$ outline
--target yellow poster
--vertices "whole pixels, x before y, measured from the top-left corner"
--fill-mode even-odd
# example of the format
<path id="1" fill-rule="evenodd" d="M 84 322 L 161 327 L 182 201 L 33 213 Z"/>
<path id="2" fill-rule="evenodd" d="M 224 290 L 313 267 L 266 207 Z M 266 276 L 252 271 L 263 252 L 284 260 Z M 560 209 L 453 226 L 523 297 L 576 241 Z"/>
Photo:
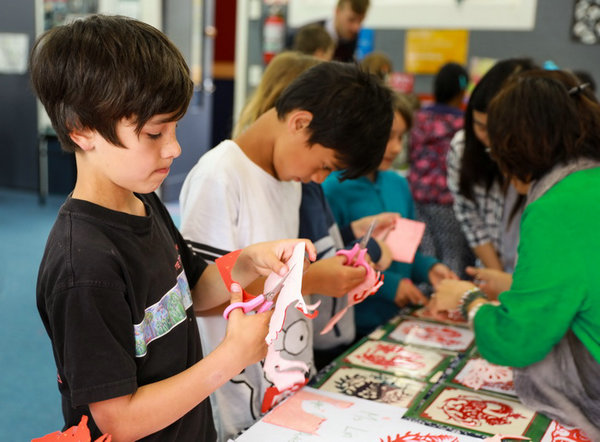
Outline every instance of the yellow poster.
<path id="1" fill-rule="evenodd" d="M 414 74 L 435 74 L 444 63 L 451 62 L 456 62 L 466 67 L 467 61 L 469 31 L 465 30 L 407 30 L 405 41 L 405 71 Z"/>

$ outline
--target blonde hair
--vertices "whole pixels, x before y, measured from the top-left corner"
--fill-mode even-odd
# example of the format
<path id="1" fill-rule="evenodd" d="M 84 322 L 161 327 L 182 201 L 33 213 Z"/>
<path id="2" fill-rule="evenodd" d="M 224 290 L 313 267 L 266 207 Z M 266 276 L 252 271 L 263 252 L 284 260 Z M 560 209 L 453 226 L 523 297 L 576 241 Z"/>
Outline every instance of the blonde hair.
<path id="1" fill-rule="evenodd" d="M 236 137 L 264 113 L 275 105 L 276 100 L 290 83 L 303 72 L 313 66 L 321 62 L 317 58 L 297 52 L 287 51 L 289 52 L 283 52 L 275 56 L 268 65 L 264 72 L 260 83 L 251 96 L 242 110 L 232 133 L 232 138 Z"/>
<path id="2" fill-rule="evenodd" d="M 383 80 L 387 74 L 392 72 L 393 68 L 392 61 L 385 53 L 381 52 L 373 52 L 365 56 L 366 57 L 360 62 L 361 66 L 364 70 L 368 72 L 376 75 Z"/>

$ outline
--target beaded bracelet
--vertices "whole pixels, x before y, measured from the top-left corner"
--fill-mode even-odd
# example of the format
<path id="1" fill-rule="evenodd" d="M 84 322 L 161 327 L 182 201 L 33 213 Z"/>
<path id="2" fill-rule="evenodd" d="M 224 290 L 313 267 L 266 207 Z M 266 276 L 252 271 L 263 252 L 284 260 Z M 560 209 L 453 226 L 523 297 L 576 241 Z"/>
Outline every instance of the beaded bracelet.
<path id="1" fill-rule="evenodd" d="M 473 324 L 474 318 L 480 307 L 486 303 L 480 303 L 468 311 L 468 323 L 471 328 L 473 328 Z"/>
<path id="2" fill-rule="evenodd" d="M 477 299 L 482 299 L 487 300 L 487 297 L 479 288 L 475 287 L 464 292 L 459 302 L 458 309 L 462 315 L 464 319 L 468 319 L 468 312 L 467 308 L 471 303 Z"/>

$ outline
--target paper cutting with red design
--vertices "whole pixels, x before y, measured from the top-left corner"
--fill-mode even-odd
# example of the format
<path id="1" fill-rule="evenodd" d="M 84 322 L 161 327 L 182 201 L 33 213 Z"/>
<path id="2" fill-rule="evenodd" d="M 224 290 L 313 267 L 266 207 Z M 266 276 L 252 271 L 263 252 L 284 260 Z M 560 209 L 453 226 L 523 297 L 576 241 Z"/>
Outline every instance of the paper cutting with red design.
<path id="1" fill-rule="evenodd" d="M 516 396 L 513 379 L 513 372 L 511 367 L 499 366 L 491 363 L 481 358 L 471 358 L 455 377 L 454 381 L 475 390 L 483 389 L 484 390 L 493 391 Z"/>
<path id="2" fill-rule="evenodd" d="M 383 341 L 366 341 L 346 357 L 345 360 L 352 364 L 399 374 L 405 374 L 417 378 L 424 379 L 429 376 L 438 365 L 443 362 L 446 356 L 432 350 L 409 346 Z"/>
<path id="3" fill-rule="evenodd" d="M 546 431 L 540 442 L 592 442 L 580 429 L 563 426 L 556 421 L 552 421 Z"/>
<path id="4" fill-rule="evenodd" d="M 263 422 L 281 426 L 305 433 L 316 434 L 321 423 L 327 419 L 307 412 L 303 408 L 304 401 L 315 401 L 319 403 L 326 403 L 341 408 L 346 408 L 351 407 L 354 403 L 332 399 L 328 397 L 301 390 L 299 391 L 279 405 L 263 418 Z"/>
<path id="5" fill-rule="evenodd" d="M 451 425 L 492 435 L 497 434 L 507 434 L 524 435 L 536 415 L 534 411 L 528 409 L 517 401 L 454 388 L 448 387 L 443 389 L 437 397 L 420 413 L 421 417 L 437 422 Z"/>
<path id="6" fill-rule="evenodd" d="M 471 330 L 460 327 L 423 321 L 409 319 L 402 322 L 389 334 L 388 338 L 392 339 L 399 342 L 449 350 L 454 351 L 466 351 L 474 341 L 474 334 Z"/>

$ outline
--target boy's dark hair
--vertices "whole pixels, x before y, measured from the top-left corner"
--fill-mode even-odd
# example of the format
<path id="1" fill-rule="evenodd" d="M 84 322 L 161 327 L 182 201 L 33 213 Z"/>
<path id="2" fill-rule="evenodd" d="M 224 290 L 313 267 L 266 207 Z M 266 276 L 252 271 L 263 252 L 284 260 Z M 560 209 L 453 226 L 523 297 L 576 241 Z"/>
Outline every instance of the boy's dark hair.
<path id="1" fill-rule="evenodd" d="M 530 58 L 514 58 L 499 61 L 484 75 L 475 87 L 470 97 L 465 114 L 464 130 L 465 134 L 465 145 L 460 168 L 459 193 L 469 199 L 474 200 L 474 188 L 476 184 L 484 186 L 488 191 L 496 181 L 504 186 L 505 180 L 496 163 L 486 151 L 486 147 L 476 136 L 473 127 L 473 111 L 487 113 L 488 104 L 499 91 L 508 78 L 521 72 L 537 68 Z"/>
<path id="2" fill-rule="evenodd" d="M 390 134 L 393 117 L 392 92 L 374 75 L 364 72 L 355 64 L 335 62 L 323 62 L 305 71 L 287 87 L 278 99 L 275 106 L 279 119 L 283 120 L 288 113 L 297 110 L 304 110 L 312 113 L 313 117 L 308 127 L 311 133 L 308 141 L 310 145 L 318 144 L 335 150 L 338 158 L 345 168 L 341 178 L 346 179 L 356 178 L 376 169 L 382 160 Z"/>
<path id="3" fill-rule="evenodd" d="M 468 73 L 464 67 L 459 64 L 450 62 L 442 66 L 437 73 L 434 80 L 434 95 L 436 103 L 446 104 L 459 95 L 464 92 L 467 86 L 469 79 Z"/>
<path id="4" fill-rule="evenodd" d="M 600 106 L 591 91 L 578 88 L 579 82 L 574 76 L 562 71 L 539 71 L 526 72 L 511 80 L 491 102 L 489 108 L 488 130 L 492 146 L 491 153 L 503 172 L 510 177 L 515 177 L 524 182 L 539 179 L 559 164 L 566 164 L 579 158 L 600 159 Z"/>
<path id="5" fill-rule="evenodd" d="M 338 0 L 337 6 L 338 8 L 342 6 L 347 3 L 355 13 L 361 15 L 365 15 L 370 5 L 370 0 Z"/>
<path id="6" fill-rule="evenodd" d="M 74 152 L 80 148 L 70 138 L 69 133 L 74 129 L 93 129 L 114 145 L 123 146 L 116 133 L 116 125 L 123 118 L 134 118 L 138 134 L 146 122 L 156 114 L 172 114 L 173 121 L 181 118 L 186 112 L 193 90 L 188 68 L 181 54 L 165 35 L 150 25 L 126 17 L 96 15 L 51 29 L 38 38 L 32 50 L 30 58 L 30 68 L 33 87 L 45 108 L 64 150 Z"/>
<path id="7" fill-rule="evenodd" d="M 293 49 L 302 53 L 310 55 L 314 55 L 319 50 L 326 52 L 328 50 L 334 48 L 335 45 L 333 40 L 329 34 L 321 24 L 316 23 L 312 24 L 306 25 L 299 29 L 294 38 Z"/>

